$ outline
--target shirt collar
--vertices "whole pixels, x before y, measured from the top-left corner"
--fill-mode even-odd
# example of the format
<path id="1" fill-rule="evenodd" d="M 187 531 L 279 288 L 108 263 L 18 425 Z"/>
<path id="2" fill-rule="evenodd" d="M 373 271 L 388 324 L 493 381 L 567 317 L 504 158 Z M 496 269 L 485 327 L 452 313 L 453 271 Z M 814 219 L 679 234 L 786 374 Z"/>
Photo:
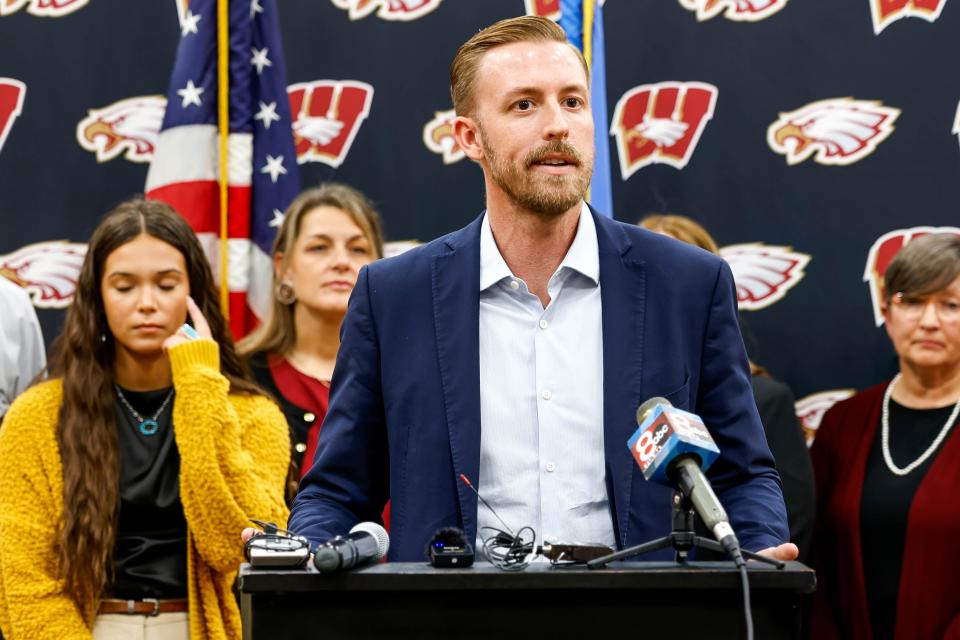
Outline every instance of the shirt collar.
<path id="1" fill-rule="evenodd" d="M 576 235 L 568 251 L 557 270 L 558 273 L 565 267 L 578 272 L 590 279 L 595 285 L 599 283 L 599 263 L 598 244 L 595 224 L 587 205 L 583 204 L 580 213 Z M 488 215 L 485 214 L 481 224 L 480 237 L 480 291 L 484 291 L 500 281 L 513 275 L 499 250 L 493 237 Z"/>

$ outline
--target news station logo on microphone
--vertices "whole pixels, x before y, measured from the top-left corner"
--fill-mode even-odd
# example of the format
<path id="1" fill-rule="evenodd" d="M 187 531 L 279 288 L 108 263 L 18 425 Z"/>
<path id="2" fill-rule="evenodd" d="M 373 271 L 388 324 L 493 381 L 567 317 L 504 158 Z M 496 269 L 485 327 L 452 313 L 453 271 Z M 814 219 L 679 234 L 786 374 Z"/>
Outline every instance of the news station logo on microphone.
<path id="1" fill-rule="evenodd" d="M 668 464 L 663 463 L 686 453 L 696 454 L 701 460 L 701 469 L 706 470 L 719 455 L 719 450 L 701 419 L 694 414 L 663 404 L 659 404 L 644 415 L 638 416 L 640 423 L 638 429 L 628 441 L 628 445 L 633 456 L 643 472 L 646 480 L 669 484 L 670 480 L 666 476 Z"/>

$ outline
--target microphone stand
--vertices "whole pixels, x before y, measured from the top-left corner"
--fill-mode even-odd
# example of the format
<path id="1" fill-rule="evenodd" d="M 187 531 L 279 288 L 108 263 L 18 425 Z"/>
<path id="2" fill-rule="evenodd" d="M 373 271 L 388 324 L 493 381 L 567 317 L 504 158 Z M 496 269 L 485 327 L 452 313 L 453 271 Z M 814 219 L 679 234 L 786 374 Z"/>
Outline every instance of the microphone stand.
<path id="1" fill-rule="evenodd" d="M 609 563 L 660 549 L 671 548 L 675 550 L 675 559 L 678 564 L 686 564 L 691 549 L 700 548 L 724 554 L 726 550 L 716 541 L 696 535 L 694 527 L 695 511 L 689 496 L 681 491 L 674 491 L 673 498 L 672 532 L 667 536 L 659 538 L 610 554 L 588 561 L 586 566 L 591 569 L 603 568 Z M 746 550 L 741 550 L 744 558 L 760 561 L 774 566 L 778 569 L 782 569 L 786 566 L 784 562 L 766 557 Z"/>

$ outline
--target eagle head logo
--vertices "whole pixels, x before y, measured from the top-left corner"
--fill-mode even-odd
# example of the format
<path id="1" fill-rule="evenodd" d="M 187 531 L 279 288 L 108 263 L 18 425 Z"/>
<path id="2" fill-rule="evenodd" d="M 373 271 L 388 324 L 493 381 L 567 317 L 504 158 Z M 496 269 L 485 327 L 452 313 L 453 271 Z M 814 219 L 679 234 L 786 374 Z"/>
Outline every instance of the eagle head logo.
<path id="1" fill-rule="evenodd" d="M 855 389 L 833 389 L 812 394 L 796 401 L 795 406 L 795 413 L 803 429 L 808 447 L 812 445 L 815 435 L 824 415 L 833 405 L 854 395 Z"/>
<path id="2" fill-rule="evenodd" d="M 789 290 L 798 284 L 805 276 L 804 269 L 811 259 L 809 255 L 793 251 L 791 247 L 770 245 L 759 243 L 728 245 L 720 249 L 720 254 L 729 264 L 735 279 L 739 310 L 758 310 L 769 306 L 783 298 Z"/>
<path id="3" fill-rule="evenodd" d="M 288 91 L 293 119 L 294 140 L 299 165 L 308 162 L 321 162 L 335 168 L 342 164 L 363 122 L 368 115 L 374 92 L 373 87 L 366 83 L 355 81 L 318 80 L 290 85 Z"/>
<path id="4" fill-rule="evenodd" d="M 76 128 L 76 137 L 78 142 L 84 149 L 96 153 L 97 161 L 102 163 L 113 159 L 122 154 L 130 162 L 149 162 L 152 158 L 162 123 L 166 106 L 166 100 L 163 96 L 152 95 L 127 98 L 100 109 L 89 109 L 88 116 L 79 122 Z"/>
<path id="5" fill-rule="evenodd" d="M 767 144 L 776 152 L 785 156 L 788 164 L 793 165 L 804 161 L 812 156 L 815 162 L 825 165 L 847 165 L 857 162 L 873 152 L 894 130 L 894 123 L 900 113 L 899 109 L 882 105 L 880 101 L 858 100 L 851 98 L 834 98 L 811 103 L 794 111 L 784 113 L 767 128 Z"/>
<path id="6" fill-rule="evenodd" d="M 6 277 L 26 290 L 31 296 L 34 306 L 44 308 L 62 308 L 68 306 L 74 295 L 80 270 L 87 248 L 85 244 L 70 243 L 65 241 L 49 241 L 27 245 L 7 255 L 0 255 L 0 276 Z"/>
<path id="7" fill-rule="evenodd" d="M 886 297 L 884 275 L 887 268 L 900 249 L 913 239 L 932 233 L 952 233 L 960 235 L 960 228 L 947 226 L 943 227 L 918 226 L 910 228 L 894 230 L 884 234 L 875 241 L 869 250 L 862 280 L 869 285 L 875 322 L 877 328 L 883 324 L 882 304 Z"/>
<path id="8" fill-rule="evenodd" d="M 454 109 L 443 111 L 436 111 L 433 119 L 426 123 L 423 128 L 423 142 L 428 149 L 442 157 L 444 164 L 452 164 L 463 159 L 465 155 L 453 136 L 452 122 L 456 115 Z"/>
<path id="9" fill-rule="evenodd" d="M 365 17 L 376 11 L 376 16 L 384 20 L 397 21 L 409 21 L 417 19 L 437 8 L 443 0 L 332 0 L 333 4 L 337 7 L 348 11 L 349 18 L 354 21 Z"/>
<path id="10" fill-rule="evenodd" d="M 526 15 L 538 16 L 554 20 L 559 20 L 561 16 L 561 0 L 525 0 Z"/>
<path id="11" fill-rule="evenodd" d="M 641 85 L 627 91 L 618 101 L 614 110 L 611 133 L 616 138 L 622 176 L 625 180 L 642 167 L 657 163 L 663 163 L 681 169 L 688 164 L 707 122 L 712 118 L 719 90 L 714 85 L 698 82 L 667 82 Z"/>
<path id="12" fill-rule="evenodd" d="M 26 86 L 23 82 L 10 78 L 0 77 L 0 151 L 2 149 L 7 137 L 11 130 L 16 119 L 22 112 L 26 91 Z"/>
<path id="13" fill-rule="evenodd" d="M 722 14 L 728 20 L 737 21 L 756 22 L 767 18 L 784 8 L 789 0 L 679 0 L 681 6 L 696 13 L 697 21 L 705 21 L 716 17 Z"/>
<path id="14" fill-rule="evenodd" d="M 0 16 L 11 14 L 26 7 L 29 14 L 40 17 L 61 17 L 78 10 L 88 4 L 89 0 L 0 0 Z"/>
<path id="15" fill-rule="evenodd" d="M 920 18 L 932 23 L 939 18 L 946 0 L 869 0 L 874 33 L 877 35 L 892 23 L 903 18 L 912 17 Z"/>

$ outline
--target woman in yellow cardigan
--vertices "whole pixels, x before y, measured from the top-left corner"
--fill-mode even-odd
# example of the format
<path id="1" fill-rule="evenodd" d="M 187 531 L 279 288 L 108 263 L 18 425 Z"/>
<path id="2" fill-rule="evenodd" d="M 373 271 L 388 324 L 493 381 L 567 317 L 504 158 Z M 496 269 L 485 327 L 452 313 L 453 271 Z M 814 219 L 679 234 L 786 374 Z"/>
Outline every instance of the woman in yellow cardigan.
<path id="1" fill-rule="evenodd" d="M 203 640 L 241 637 L 240 616 L 231 586 L 243 555 L 236 534 L 253 518 L 285 522 L 284 480 L 289 460 L 288 426 L 278 408 L 251 383 L 237 356 L 219 307 L 210 269 L 197 239 L 185 221 L 164 203 L 136 200 L 121 204 L 104 218 L 92 236 L 79 277 L 76 294 L 54 348 L 49 380 L 26 391 L 11 407 L 0 430 L 0 628 L 7 640 L 132 639 L 146 637 Z"/>

